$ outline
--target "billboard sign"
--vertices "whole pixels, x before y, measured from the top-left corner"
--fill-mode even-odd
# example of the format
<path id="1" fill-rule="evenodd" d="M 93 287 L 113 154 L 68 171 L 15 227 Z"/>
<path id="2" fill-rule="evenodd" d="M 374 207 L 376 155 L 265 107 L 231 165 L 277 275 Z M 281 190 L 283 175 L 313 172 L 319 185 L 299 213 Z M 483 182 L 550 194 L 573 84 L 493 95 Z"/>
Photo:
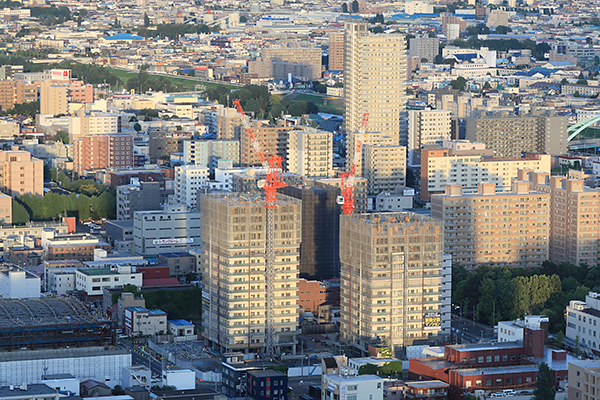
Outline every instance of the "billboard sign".
<path id="1" fill-rule="evenodd" d="M 425 329 L 433 329 L 441 327 L 441 313 L 437 312 L 432 312 L 434 313 L 425 313 L 424 315 L 424 319 L 423 323 Z"/>
<path id="2" fill-rule="evenodd" d="M 194 239 L 192 238 L 187 238 L 183 239 L 156 239 L 151 242 L 155 245 L 160 245 L 179 244 L 189 244 L 194 243 Z"/>
<path id="3" fill-rule="evenodd" d="M 52 80 L 70 80 L 71 78 L 71 70 L 65 69 L 52 69 L 51 72 L 52 76 Z"/>

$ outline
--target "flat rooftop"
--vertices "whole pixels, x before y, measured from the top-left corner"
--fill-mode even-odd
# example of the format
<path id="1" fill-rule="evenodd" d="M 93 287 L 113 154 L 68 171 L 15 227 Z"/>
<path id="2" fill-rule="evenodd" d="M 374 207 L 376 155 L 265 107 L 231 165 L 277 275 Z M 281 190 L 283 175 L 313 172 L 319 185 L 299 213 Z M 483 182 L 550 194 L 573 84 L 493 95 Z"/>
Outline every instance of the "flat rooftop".
<path id="1" fill-rule="evenodd" d="M 446 347 L 460 351 L 479 351 L 486 350 L 501 349 L 522 348 L 524 343 L 517 341 L 515 342 L 502 342 L 480 343 L 463 344 L 455 345 L 450 345 L 446 346 Z"/>
<path id="2" fill-rule="evenodd" d="M 26 350 L 7 352 L 3 352 L 0 361 L 1 366 L 3 362 L 37 360 L 51 359 L 72 358 L 83 358 L 102 357 L 119 355 L 130 356 L 132 355 L 129 351 L 122 349 L 114 349 L 108 350 L 103 347 L 81 347 L 83 348 L 71 349 L 54 349 L 32 350 Z"/>
<path id="3" fill-rule="evenodd" d="M 118 272 L 110 270 L 109 268 L 92 269 L 78 268 L 77 270 L 85 275 L 91 276 L 106 275 L 120 275 Z"/>
<path id="4" fill-rule="evenodd" d="M 30 398 L 34 398 L 37 396 L 49 396 L 56 395 L 57 392 L 53 389 L 44 384 L 28 384 L 26 390 L 23 390 L 18 387 L 13 387 L 12 391 L 9 386 L 4 386 L 0 387 L 0 398 L 4 399 L 13 397 L 18 398 L 22 398 L 25 396 L 30 396 Z"/>
<path id="5" fill-rule="evenodd" d="M 449 387 L 450 385 L 442 381 L 438 380 L 431 380 L 429 381 L 419 381 L 405 382 L 405 385 L 408 386 L 415 388 L 421 389 L 430 388 L 442 388 Z"/>

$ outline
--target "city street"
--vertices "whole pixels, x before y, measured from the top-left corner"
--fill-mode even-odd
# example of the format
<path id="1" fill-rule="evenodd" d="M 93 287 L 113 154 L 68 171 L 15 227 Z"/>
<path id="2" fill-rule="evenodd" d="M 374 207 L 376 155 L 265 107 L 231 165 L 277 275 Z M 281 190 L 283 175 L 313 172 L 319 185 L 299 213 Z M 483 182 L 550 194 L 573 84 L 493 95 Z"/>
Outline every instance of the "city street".
<path id="1" fill-rule="evenodd" d="M 457 340 L 458 343 L 465 343 L 476 342 L 482 340 L 490 340 L 495 338 L 494 328 L 474 322 L 472 320 L 453 314 L 452 315 L 452 334 L 453 340 Z"/>

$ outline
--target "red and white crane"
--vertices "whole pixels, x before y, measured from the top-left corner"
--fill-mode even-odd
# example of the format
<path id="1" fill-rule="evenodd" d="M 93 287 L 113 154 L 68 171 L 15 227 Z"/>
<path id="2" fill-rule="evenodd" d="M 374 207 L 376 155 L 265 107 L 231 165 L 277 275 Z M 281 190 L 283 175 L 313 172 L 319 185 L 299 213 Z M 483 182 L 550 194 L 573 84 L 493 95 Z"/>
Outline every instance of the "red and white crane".
<path id="1" fill-rule="evenodd" d="M 369 116 L 369 112 L 365 112 L 363 118 L 361 126 L 355 138 L 355 147 L 354 155 L 350 169 L 348 172 L 342 173 L 341 177 L 342 179 L 342 190 L 340 198 L 338 198 L 338 203 L 342 205 L 342 213 L 345 215 L 349 215 L 353 213 L 355 208 L 354 204 L 353 187 L 354 189 L 357 165 L 362 155 L 362 148 L 366 134 L 366 129 Z"/>

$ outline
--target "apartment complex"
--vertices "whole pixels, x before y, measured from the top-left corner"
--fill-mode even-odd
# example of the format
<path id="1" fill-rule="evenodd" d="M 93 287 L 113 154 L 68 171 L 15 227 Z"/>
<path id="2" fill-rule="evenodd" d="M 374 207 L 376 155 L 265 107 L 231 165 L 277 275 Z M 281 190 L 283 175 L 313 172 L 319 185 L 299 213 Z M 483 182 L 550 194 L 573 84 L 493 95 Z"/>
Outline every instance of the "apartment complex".
<path id="1" fill-rule="evenodd" d="M 290 42 L 286 43 L 273 45 L 262 50 L 262 57 L 272 62 L 280 62 L 288 64 L 306 65 L 311 74 L 303 76 L 309 80 L 317 79 L 321 78 L 322 60 L 322 54 L 321 49 L 308 42 Z M 278 77 L 274 75 L 275 79 L 283 79 Z M 287 74 L 284 78 L 287 79 Z"/>
<path id="2" fill-rule="evenodd" d="M 46 80 L 41 83 L 40 92 L 40 114 L 59 115 L 69 113 L 69 103 L 94 103 L 94 93 L 92 85 L 85 84 L 81 81 L 71 80 L 61 82 L 50 80 Z"/>
<path id="3" fill-rule="evenodd" d="M 119 114 L 104 113 L 98 112 L 87 112 L 84 110 L 80 110 L 76 116 L 69 117 L 69 138 L 71 142 L 89 135 L 101 135 L 112 134 L 121 132 L 121 118 Z"/>
<path id="4" fill-rule="evenodd" d="M 128 307 L 124 309 L 124 330 L 127 335 L 149 335 L 164 334 L 168 332 L 167 323 L 167 313 L 158 309 L 147 309 L 144 307 Z"/>
<path id="5" fill-rule="evenodd" d="M 305 128 L 302 130 L 293 130 L 288 132 L 287 143 L 287 170 L 298 175 L 311 178 L 318 177 L 331 177 L 333 174 L 333 154 L 332 133 L 325 131 L 312 128 Z"/>
<path id="6" fill-rule="evenodd" d="M 600 230 L 595 222 L 598 217 L 597 211 L 600 204 L 600 190 L 586 187 L 583 180 L 557 176 L 550 177 L 548 173 L 543 173 L 524 170 L 519 172 L 518 179 L 529 183 L 531 189 L 549 194 L 550 198 L 550 215 L 549 260 L 558 264 L 566 262 L 576 265 L 584 264 L 591 265 L 597 265 L 600 260 L 600 250 L 598 246 L 598 239 L 600 235 Z"/>
<path id="7" fill-rule="evenodd" d="M 584 348 L 588 348 L 597 351 L 600 349 L 600 294 L 590 291 L 586 296 L 584 301 L 572 300 L 566 308 L 565 313 L 566 324 L 565 337 L 572 341 L 576 341 L 579 337 L 579 344 Z"/>
<path id="8" fill-rule="evenodd" d="M 439 55 L 439 38 L 420 37 L 418 38 L 411 38 L 409 42 L 409 57 L 415 57 L 421 60 L 426 59 L 426 62 L 433 63 L 436 56 Z"/>
<path id="9" fill-rule="evenodd" d="M 370 34 L 367 22 L 346 21 L 345 25 L 344 70 L 345 95 L 344 102 L 344 129 L 346 133 L 357 132 L 361 125 L 364 113 L 369 112 L 369 119 L 367 127 L 367 132 L 377 132 L 392 137 L 398 137 L 400 130 L 400 113 L 405 110 L 406 97 L 405 93 L 406 73 L 406 52 L 405 38 L 401 35 Z"/>
<path id="10" fill-rule="evenodd" d="M 134 180 L 131 184 L 118 186 L 116 192 L 116 206 L 117 220 L 131 220 L 135 211 L 159 210 L 161 203 L 161 191 L 159 182 L 139 182 L 139 180 Z"/>
<path id="11" fill-rule="evenodd" d="M 444 110 L 410 110 L 408 113 L 408 162 L 411 166 L 420 164 L 420 152 L 424 145 L 434 144 L 439 141 L 449 140 L 451 136 L 451 112 Z"/>
<path id="12" fill-rule="evenodd" d="M 529 152 L 544 153 L 557 156 L 567 154 L 567 140 L 568 116 L 494 116 L 492 117 L 467 118 L 466 139 L 475 142 L 484 143 L 487 148 L 495 150 L 495 156 L 506 157 L 520 157 L 522 153 Z"/>
<path id="13" fill-rule="evenodd" d="M 26 194 L 41 196 L 43 195 L 43 183 L 44 179 L 43 166 L 43 161 L 32 157 L 30 152 L 22 151 L 15 149 L 16 150 L 4 151 L 0 151 L 0 189 L 7 194 L 14 196 L 18 196 Z"/>
<path id="14" fill-rule="evenodd" d="M 2 80 L 0 83 L 0 108 L 3 110 L 7 110 L 13 108 L 17 104 L 32 102 L 37 100 L 38 96 L 38 85 L 29 84 L 13 80 Z"/>
<path id="15" fill-rule="evenodd" d="M 331 71 L 344 71 L 344 32 L 340 30 L 341 31 L 333 31 L 329 33 L 329 64 L 328 69 Z"/>
<path id="16" fill-rule="evenodd" d="M 538 154 L 526 153 L 522 156 L 507 158 L 498 158 L 492 157 L 494 152 L 481 143 L 471 143 L 467 141 L 444 141 L 442 145 L 425 145 L 421 152 L 421 198 L 428 201 L 431 195 L 437 193 L 445 193 L 445 184 L 462 184 L 464 193 L 476 192 L 478 183 L 495 183 L 497 190 L 509 190 L 512 184 L 512 180 L 518 176 L 519 169 L 530 169 L 537 172 L 550 173 L 551 163 L 551 156 L 546 154 Z"/>
<path id="17" fill-rule="evenodd" d="M 285 127 L 265 125 L 261 125 L 253 128 L 254 135 L 260 143 L 263 152 L 268 159 L 272 155 L 279 155 L 285 162 L 287 154 L 288 132 L 294 128 L 289 127 Z M 247 132 L 244 129 L 241 134 L 240 147 L 240 164 L 245 167 L 261 165 L 260 157 L 256 152 Z"/>
<path id="18" fill-rule="evenodd" d="M 231 160 L 234 165 L 239 165 L 240 161 L 240 142 L 237 140 L 187 140 L 183 142 L 183 163 L 210 167 L 212 171 L 217 164 L 219 160 Z"/>
<path id="19" fill-rule="evenodd" d="M 83 175 L 88 171 L 104 169 L 111 167 L 124 168 L 132 167 L 134 162 L 133 140 L 133 136 L 126 134 L 118 134 L 84 136 L 82 139 L 74 141 L 74 169 L 79 175 Z"/>
<path id="20" fill-rule="evenodd" d="M 406 147 L 398 145 L 389 145 L 365 144 L 363 148 L 363 164 L 364 176 L 367 180 L 367 188 L 369 194 L 376 194 L 384 192 L 398 192 L 404 190 L 406 183 Z"/>
<path id="21" fill-rule="evenodd" d="M 207 166 L 187 165 L 175 167 L 175 198 L 178 204 L 182 204 L 191 209 L 197 209 L 197 201 L 198 191 L 207 187 L 207 183 L 209 179 L 209 170 Z"/>
<path id="22" fill-rule="evenodd" d="M 354 182 L 353 197 L 355 212 L 359 213 L 362 212 L 367 212 L 367 200 L 368 196 L 367 189 L 367 181 L 365 178 L 357 177 Z M 316 187 L 330 190 L 328 189 L 334 188 L 338 189 L 338 195 L 341 195 L 342 179 L 340 178 L 319 178 L 309 182 L 310 184 Z"/>
<path id="23" fill-rule="evenodd" d="M 461 184 L 447 185 L 445 194 L 432 195 L 431 206 L 431 216 L 442 220 L 444 224 L 444 239 L 445 252 L 452 256 L 453 261 L 470 269 L 482 265 L 491 265 L 521 267 L 539 267 L 543 261 L 548 260 L 548 241 L 550 225 L 549 216 L 549 194 L 538 191 L 531 191 L 527 182 L 514 182 L 512 192 L 496 192 L 495 183 L 479 183 L 477 193 L 463 194 Z"/>
<path id="24" fill-rule="evenodd" d="M 209 194 L 201 196 L 203 249 L 202 271 L 204 286 L 203 291 L 206 295 L 203 307 L 203 334 L 212 347 L 223 353 L 234 351 L 247 352 L 259 352 L 265 347 L 266 309 L 266 272 L 265 256 L 267 212 L 263 199 L 249 200 L 238 194 Z M 275 345 L 278 353 L 295 350 L 298 319 L 298 276 L 301 235 L 300 229 L 301 217 L 300 204 L 292 199 L 280 195 L 277 208 L 272 210 L 277 228 L 274 232 L 275 264 L 274 299 Z"/>
<path id="25" fill-rule="evenodd" d="M 149 134 L 149 156 L 151 163 L 157 163 L 158 160 L 162 158 L 169 157 L 173 153 L 183 153 L 183 143 L 191 138 L 191 134 L 185 133 L 173 133 L 150 131 Z"/>
<path id="26" fill-rule="evenodd" d="M 84 292 L 90 296 L 98 296 L 103 294 L 103 289 L 123 288 L 126 285 L 133 285 L 137 287 L 142 287 L 142 273 L 138 271 L 135 266 L 125 265 L 120 265 L 107 268 L 80 268 L 75 271 L 75 289 Z"/>
<path id="27" fill-rule="evenodd" d="M 340 328 L 341 340 L 354 347 L 355 351 L 363 353 L 368 350 L 368 346 L 391 347 L 392 355 L 400 353 L 403 347 L 422 340 L 431 340 L 443 334 L 449 334 L 450 308 L 450 291 L 448 286 L 451 280 L 451 258 L 445 260 L 443 252 L 444 241 L 442 221 L 412 213 L 376 213 L 368 214 L 341 215 L 340 227 L 341 299 L 341 323 Z M 443 310 L 443 297 L 447 297 L 447 308 Z M 443 267 L 446 262 L 449 268 Z"/>
<path id="28" fill-rule="evenodd" d="M 220 140 L 239 139 L 240 133 L 240 129 L 243 125 L 236 109 L 234 108 L 227 107 L 221 104 L 217 104 L 212 107 L 201 114 L 201 122 L 207 125 L 211 134 L 215 134 L 217 139 Z"/>
<path id="29" fill-rule="evenodd" d="M 568 376 L 568 400 L 590 400 L 596 398 L 597 394 L 600 390 L 600 362 L 596 360 L 574 360 L 569 363 Z"/>
<path id="30" fill-rule="evenodd" d="M 191 250 L 196 250 L 202 248 L 202 241 L 200 233 L 200 212 L 196 211 L 189 211 L 185 205 L 174 206 L 172 205 L 166 205 L 163 210 L 134 212 L 134 219 L 133 230 L 135 250 L 136 254 L 149 255 L 156 255 L 161 253 L 174 252 L 188 252 Z"/>

